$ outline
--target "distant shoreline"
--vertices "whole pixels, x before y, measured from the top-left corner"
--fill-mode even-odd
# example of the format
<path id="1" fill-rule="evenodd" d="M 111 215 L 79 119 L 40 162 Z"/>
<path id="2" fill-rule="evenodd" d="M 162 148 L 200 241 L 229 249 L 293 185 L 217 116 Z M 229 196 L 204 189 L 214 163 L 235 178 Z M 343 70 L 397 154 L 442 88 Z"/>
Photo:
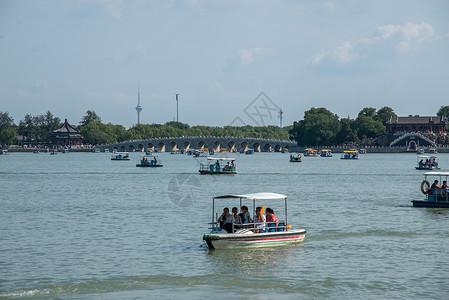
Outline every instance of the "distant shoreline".
<path id="1" fill-rule="evenodd" d="M 416 154 L 416 150 L 411 151 L 407 151 L 407 147 L 370 147 L 366 148 L 368 154 L 371 153 L 409 153 Z M 325 149 L 330 149 L 334 153 L 342 153 L 346 150 L 353 149 L 355 148 L 343 147 L 295 147 L 295 149 L 291 149 L 290 153 L 291 152 L 304 152 L 304 148 L 313 148 L 318 150 Z M 9 148 L 7 152 L 33 152 L 37 150 L 41 152 L 47 152 L 47 149 L 37 148 Z M 69 152 L 93 152 L 92 149 L 69 149 Z M 449 147 L 442 147 L 440 148 L 436 148 L 438 153 L 449 153 Z M 425 155 L 429 154 L 428 149 L 425 149 Z M 138 150 L 133 152 L 139 152 Z M 59 149 L 55 151 L 60 151 Z M 168 153 L 170 152 L 166 151 Z"/>

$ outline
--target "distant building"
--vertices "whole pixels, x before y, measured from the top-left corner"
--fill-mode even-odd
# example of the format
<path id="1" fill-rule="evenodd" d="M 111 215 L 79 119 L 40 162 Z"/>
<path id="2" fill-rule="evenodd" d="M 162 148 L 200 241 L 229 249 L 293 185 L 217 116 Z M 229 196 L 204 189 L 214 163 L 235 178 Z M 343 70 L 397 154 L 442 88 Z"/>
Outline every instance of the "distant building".
<path id="1" fill-rule="evenodd" d="M 407 117 L 391 117 L 389 121 L 386 125 L 388 133 L 392 134 L 415 133 L 447 133 L 447 123 L 443 116 L 422 116 L 416 115 L 414 116 L 410 115 Z"/>
<path id="2" fill-rule="evenodd" d="M 53 131 L 52 140 L 52 144 L 55 145 L 67 146 L 78 145 L 82 145 L 83 143 L 83 137 L 77 129 L 72 126 L 68 123 L 67 119 L 65 119 L 65 121 L 63 125 L 58 129 Z"/>

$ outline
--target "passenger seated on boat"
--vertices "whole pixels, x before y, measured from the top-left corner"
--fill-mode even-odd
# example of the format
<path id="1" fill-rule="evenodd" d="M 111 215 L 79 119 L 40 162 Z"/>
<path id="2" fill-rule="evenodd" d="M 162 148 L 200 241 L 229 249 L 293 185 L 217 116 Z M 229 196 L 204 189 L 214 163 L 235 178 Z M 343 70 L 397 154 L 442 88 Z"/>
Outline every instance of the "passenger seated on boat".
<path id="1" fill-rule="evenodd" d="M 223 171 L 230 171 L 231 169 L 231 165 L 229 161 L 227 164 L 223 169 Z"/>
<path id="2" fill-rule="evenodd" d="M 240 216 L 242 220 L 242 224 L 247 224 L 252 223 L 252 218 L 251 220 L 250 213 L 249 214 L 248 210 L 247 206 L 242 206 L 241 209 L 241 213 L 238 215 Z M 243 226 L 247 228 L 249 227 L 247 226 Z"/>
<path id="3" fill-rule="evenodd" d="M 255 224 L 257 229 L 255 229 L 255 233 L 262 233 L 266 232 L 266 219 L 265 215 L 261 213 L 262 207 L 257 207 L 256 209 L 256 213 L 255 220 L 256 224 Z"/>
<path id="4" fill-rule="evenodd" d="M 266 211 L 266 221 L 270 229 L 268 229 L 268 232 L 275 232 L 279 224 L 277 217 L 275 216 L 274 212 L 271 208 L 267 208 Z M 275 228 L 270 228 L 272 227 L 277 227 Z"/>
<path id="5" fill-rule="evenodd" d="M 237 207 L 233 207 L 232 210 L 232 214 L 234 225 L 234 229 L 239 229 L 241 228 L 242 220 L 239 214 L 238 213 L 238 209 Z"/>
<path id="6" fill-rule="evenodd" d="M 232 217 L 229 213 L 229 208 L 225 207 L 222 214 L 218 219 L 218 220 L 216 221 L 220 223 L 220 227 L 221 229 L 225 229 L 228 233 L 231 233 L 232 231 Z"/>
<path id="7" fill-rule="evenodd" d="M 433 184 L 431 185 L 430 190 L 430 194 L 435 195 L 439 194 L 438 193 L 438 190 L 442 188 L 438 185 L 438 180 L 435 180 Z"/>

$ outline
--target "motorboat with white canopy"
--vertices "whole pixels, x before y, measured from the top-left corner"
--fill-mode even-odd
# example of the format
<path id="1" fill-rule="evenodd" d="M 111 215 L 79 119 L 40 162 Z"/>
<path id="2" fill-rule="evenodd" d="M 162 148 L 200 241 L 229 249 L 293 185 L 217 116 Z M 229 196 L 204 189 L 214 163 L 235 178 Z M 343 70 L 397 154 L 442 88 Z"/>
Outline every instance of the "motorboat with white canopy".
<path id="1" fill-rule="evenodd" d="M 306 229 L 294 229 L 288 224 L 287 213 L 287 196 L 280 193 L 262 193 L 226 195 L 214 197 L 212 203 L 212 229 L 210 233 L 204 235 L 203 238 L 209 249 L 228 249 L 232 248 L 274 246 L 297 243 L 303 241 L 306 233 Z M 235 201 L 237 200 L 240 208 L 247 207 L 250 215 L 255 217 L 248 222 L 237 223 L 234 215 L 230 215 L 231 219 L 230 225 L 226 230 L 219 221 L 218 213 L 222 207 L 216 211 L 216 202 L 225 205 Z M 273 206 L 279 213 L 279 219 L 274 215 Z M 264 211 L 266 211 L 267 218 L 260 216 L 264 216 Z M 264 208 L 268 203 L 271 208 Z M 260 212 L 256 213 L 257 208 Z"/>
<path id="2" fill-rule="evenodd" d="M 201 163 L 200 166 L 200 171 L 199 169 L 200 174 L 237 174 L 236 167 L 235 158 L 219 158 L 207 157 L 207 162 L 205 163 Z"/>
<path id="3" fill-rule="evenodd" d="M 447 186 L 449 176 L 449 172 L 443 172 L 433 171 L 424 173 L 425 177 L 421 184 L 421 191 L 425 196 L 425 200 L 413 200 L 412 202 L 414 207 L 426 207 L 445 208 L 449 208 L 449 190 Z"/>
<path id="4" fill-rule="evenodd" d="M 114 152 L 111 156 L 111 160 L 121 161 L 126 160 L 130 160 L 129 153 L 130 152 Z"/>
<path id="5" fill-rule="evenodd" d="M 148 155 L 146 154 L 141 156 L 139 164 L 136 164 L 136 167 L 163 167 L 163 165 L 158 155 Z"/>
<path id="6" fill-rule="evenodd" d="M 436 170 L 440 169 L 439 166 L 438 157 L 436 156 L 428 156 L 422 155 L 424 156 L 418 156 L 417 159 L 417 164 L 416 169 L 419 170 Z"/>

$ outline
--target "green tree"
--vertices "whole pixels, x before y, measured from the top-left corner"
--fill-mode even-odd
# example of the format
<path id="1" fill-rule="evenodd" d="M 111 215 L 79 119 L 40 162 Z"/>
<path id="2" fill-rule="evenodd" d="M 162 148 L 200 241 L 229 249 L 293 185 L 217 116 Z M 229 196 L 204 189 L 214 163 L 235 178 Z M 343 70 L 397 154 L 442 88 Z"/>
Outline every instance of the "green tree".
<path id="1" fill-rule="evenodd" d="M 340 121 L 340 130 L 337 135 L 337 144 L 352 143 L 358 142 L 358 138 L 356 133 L 353 129 L 354 125 L 355 122 L 349 118 L 342 118 Z"/>
<path id="2" fill-rule="evenodd" d="M 9 144 L 7 145 L 14 144 L 17 140 L 17 130 L 12 118 L 9 114 L 8 112 L 4 112 L 0 111 L 0 144 Z"/>
<path id="3" fill-rule="evenodd" d="M 294 122 L 293 127 L 290 131 L 291 136 L 297 141 L 299 145 L 329 145 L 335 143 L 337 134 L 340 128 L 339 117 L 325 108 L 313 108 L 313 107 L 304 113 L 304 119 L 298 122 Z"/>
<path id="4" fill-rule="evenodd" d="M 383 125 L 385 125 L 390 121 L 391 117 L 395 117 L 397 116 L 394 112 L 392 108 L 387 106 L 380 108 L 377 112 L 375 118 L 376 120 L 380 120 L 381 121 Z"/>
<path id="5" fill-rule="evenodd" d="M 86 125 L 90 122 L 93 121 L 97 122 L 101 122 L 101 118 L 94 112 L 96 111 L 91 110 L 87 110 L 85 115 L 83 117 L 80 123 L 82 127 L 83 126 Z"/>
<path id="6" fill-rule="evenodd" d="M 363 115 L 369 117 L 375 117 L 376 113 L 376 109 L 371 107 L 368 107 L 364 108 L 360 111 L 358 115 Z"/>
<path id="7" fill-rule="evenodd" d="M 444 116 L 444 117 L 448 122 L 449 120 L 449 106 L 441 106 L 437 113 L 437 116 Z"/>
<path id="8" fill-rule="evenodd" d="M 385 127 L 380 120 L 376 120 L 372 117 L 370 116 L 366 116 L 363 114 L 359 114 L 359 115 L 355 121 L 355 128 L 356 128 L 359 139 L 375 138 L 376 137 L 384 131 L 385 131 Z"/>

